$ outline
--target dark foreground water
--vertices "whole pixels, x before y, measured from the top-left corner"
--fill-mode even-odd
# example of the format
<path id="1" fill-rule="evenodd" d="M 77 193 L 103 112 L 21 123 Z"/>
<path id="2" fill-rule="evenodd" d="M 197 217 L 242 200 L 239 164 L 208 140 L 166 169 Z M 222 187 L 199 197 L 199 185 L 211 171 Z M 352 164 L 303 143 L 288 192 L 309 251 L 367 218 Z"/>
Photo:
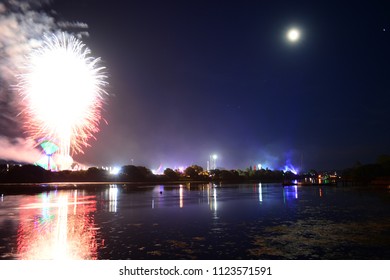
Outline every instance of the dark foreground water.
<path id="1" fill-rule="evenodd" d="M 295 186 L 285 187 L 275 184 L 243 184 L 235 185 L 190 184 L 134 187 L 119 185 L 100 185 L 68 190 L 57 190 L 34 194 L 2 195 L 0 191 L 0 259 L 215 259 L 390 259 L 390 189 L 372 189 L 308 186 L 300 187 Z"/>

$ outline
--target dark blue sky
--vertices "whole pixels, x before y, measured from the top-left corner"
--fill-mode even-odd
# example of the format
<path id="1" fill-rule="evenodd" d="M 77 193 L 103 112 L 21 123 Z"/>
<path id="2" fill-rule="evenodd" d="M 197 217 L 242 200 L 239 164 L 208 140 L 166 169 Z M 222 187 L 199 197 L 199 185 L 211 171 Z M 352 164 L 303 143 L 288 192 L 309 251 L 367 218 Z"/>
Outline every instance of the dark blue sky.
<path id="1" fill-rule="evenodd" d="M 326 1 L 322 4 L 315 1 L 99 1 L 90 0 L 64 1 L 56 0 L 51 6 L 58 20 L 87 22 L 90 36 L 84 39 L 95 56 L 101 56 L 108 69 L 110 85 L 107 90 L 110 94 L 104 115 L 109 125 L 102 124 L 101 131 L 91 143 L 92 147 L 85 150 L 85 155 L 75 156 L 82 162 L 108 165 L 132 163 L 155 168 L 161 165 L 171 167 L 196 163 L 205 167 L 210 154 L 215 153 L 219 156 L 218 165 L 227 168 L 244 168 L 257 163 L 268 163 L 271 168 L 279 168 L 289 161 L 294 165 L 317 169 L 329 169 L 349 167 L 359 160 L 363 163 L 374 162 L 378 155 L 390 152 L 389 108 L 390 100 L 390 6 L 387 2 L 363 1 Z M 297 44 L 288 43 L 284 35 L 291 26 L 301 28 L 302 38 Z"/>

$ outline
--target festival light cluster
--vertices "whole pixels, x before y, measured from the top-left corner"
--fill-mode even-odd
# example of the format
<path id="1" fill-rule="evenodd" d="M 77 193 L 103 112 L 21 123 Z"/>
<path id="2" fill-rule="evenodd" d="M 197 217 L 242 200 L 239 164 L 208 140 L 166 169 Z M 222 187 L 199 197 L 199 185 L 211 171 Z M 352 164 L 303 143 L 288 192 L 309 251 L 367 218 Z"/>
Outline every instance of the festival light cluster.
<path id="1" fill-rule="evenodd" d="M 52 141 L 58 145 L 57 162 L 59 169 L 69 169 L 73 161 L 71 157 L 72 154 L 83 153 L 83 148 L 89 146 L 88 142 L 99 130 L 99 124 L 102 118 L 101 113 L 105 97 L 107 93 L 104 89 L 107 83 L 104 67 L 100 66 L 100 59 L 90 56 L 91 52 L 89 48 L 74 36 L 63 33 L 59 35 L 46 35 L 42 41 L 40 46 L 32 51 L 27 58 L 27 61 L 22 70 L 22 74 L 18 75 L 18 83 L 17 88 L 21 98 L 21 115 L 24 119 L 24 127 L 29 136 L 35 140 L 42 139 Z"/>

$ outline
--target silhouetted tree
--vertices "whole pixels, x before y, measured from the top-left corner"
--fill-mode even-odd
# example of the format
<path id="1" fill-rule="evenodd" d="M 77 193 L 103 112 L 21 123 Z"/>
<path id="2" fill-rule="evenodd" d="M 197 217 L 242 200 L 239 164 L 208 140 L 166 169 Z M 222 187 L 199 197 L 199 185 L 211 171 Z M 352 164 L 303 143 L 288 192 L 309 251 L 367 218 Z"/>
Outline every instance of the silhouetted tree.
<path id="1" fill-rule="evenodd" d="M 201 174 L 199 173 L 203 172 L 203 168 L 201 166 L 197 165 L 193 165 L 190 167 L 194 168 L 194 169 L 197 174 Z"/>
<path id="2" fill-rule="evenodd" d="M 386 177 L 390 176 L 390 155 L 380 155 L 377 160 L 377 164 L 379 164 L 382 168 L 383 173 L 382 176 L 386 176 Z"/>
<path id="3" fill-rule="evenodd" d="M 22 166 L 13 166 L 13 167 L 9 169 L 8 176 L 8 181 L 13 182 L 27 182 L 31 183 L 42 182 L 47 181 L 49 176 L 48 175 L 49 172 L 44 169 L 41 167 L 33 165 L 24 165 Z"/>
<path id="4" fill-rule="evenodd" d="M 86 174 L 86 178 L 89 180 L 96 181 L 105 181 L 108 175 L 108 173 L 106 170 L 100 169 L 96 167 L 91 167 L 87 170 Z M 73 172 L 69 173 L 70 172 L 65 172 L 63 173 L 66 177 L 67 173 L 69 177 L 69 174 L 73 174 Z"/>
<path id="5" fill-rule="evenodd" d="M 239 179 L 239 175 L 237 171 L 233 170 L 230 171 L 226 170 L 221 170 L 220 175 L 219 175 L 221 180 L 235 180 Z"/>
<path id="6" fill-rule="evenodd" d="M 212 180 L 218 180 L 220 179 L 220 175 L 221 171 L 218 169 L 213 169 L 215 170 L 210 170 L 209 173 Z"/>
<path id="7" fill-rule="evenodd" d="M 175 180 L 179 178 L 179 174 L 175 172 L 175 171 L 170 168 L 166 168 L 164 171 L 164 174 L 168 179 Z"/>
<path id="8" fill-rule="evenodd" d="M 184 171 L 184 174 L 185 176 L 193 179 L 194 178 L 196 178 L 197 174 L 195 169 L 191 166 L 187 167 Z"/>
<path id="9" fill-rule="evenodd" d="M 126 165 L 128 166 L 123 166 L 121 169 L 122 175 L 121 173 L 121 178 L 126 181 L 142 181 L 154 178 L 153 174 L 150 169 L 147 168 L 142 166 Z"/>
<path id="10" fill-rule="evenodd" d="M 190 177 L 192 179 L 198 179 L 200 178 L 199 174 L 203 172 L 203 168 L 201 166 L 197 165 L 191 165 L 184 170 L 184 174 L 186 177 Z"/>
<path id="11" fill-rule="evenodd" d="M 138 169 L 138 174 L 141 179 L 145 179 L 152 178 L 154 175 L 151 170 L 143 166 L 139 166 L 137 167 Z"/>

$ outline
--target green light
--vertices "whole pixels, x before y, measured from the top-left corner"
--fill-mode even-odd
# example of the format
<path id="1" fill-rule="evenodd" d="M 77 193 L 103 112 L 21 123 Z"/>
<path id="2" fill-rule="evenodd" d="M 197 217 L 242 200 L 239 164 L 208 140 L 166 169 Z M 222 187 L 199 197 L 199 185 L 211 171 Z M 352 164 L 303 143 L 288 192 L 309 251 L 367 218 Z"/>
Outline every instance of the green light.
<path id="1" fill-rule="evenodd" d="M 45 141 L 40 144 L 40 145 L 44 151 L 46 155 L 51 155 L 55 153 L 59 148 L 57 145 L 49 141 Z"/>
<path id="2" fill-rule="evenodd" d="M 39 166 L 47 170 L 49 169 L 56 170 L 57 168 L 57 167 L 56 163 L 52 160 L 50 156 L 45 156 L 36 162 L 35 161 L 35 165 Z M 49 166 L 49 161 L 50 163 L 50 169 Z"/>

